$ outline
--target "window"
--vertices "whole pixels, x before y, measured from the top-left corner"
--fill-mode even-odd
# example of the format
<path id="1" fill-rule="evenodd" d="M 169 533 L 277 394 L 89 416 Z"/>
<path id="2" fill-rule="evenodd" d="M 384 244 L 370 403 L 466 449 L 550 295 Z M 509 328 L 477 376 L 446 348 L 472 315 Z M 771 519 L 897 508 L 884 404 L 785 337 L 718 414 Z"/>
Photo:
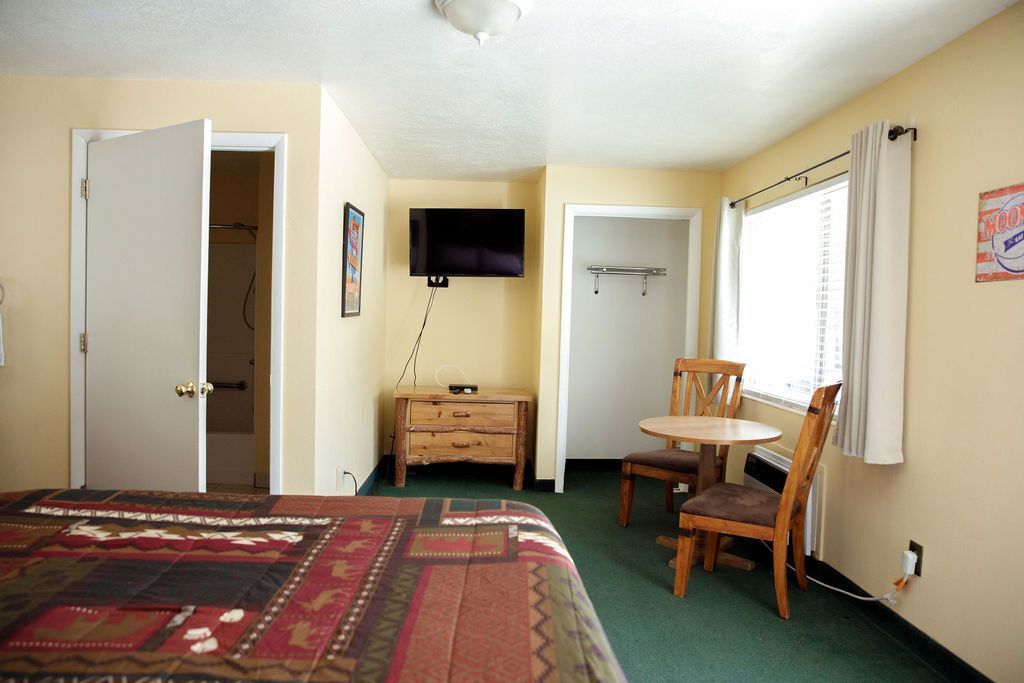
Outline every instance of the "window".
<path id="1" fill-rule="evenodd" d="M 747 360 L 744 376 L 744 393 L 803 410 L 816 387 L 841 379 L 847 199 L 846 175 L 754 210 L 744 216 L 740 251 L 738 356 Z"/>

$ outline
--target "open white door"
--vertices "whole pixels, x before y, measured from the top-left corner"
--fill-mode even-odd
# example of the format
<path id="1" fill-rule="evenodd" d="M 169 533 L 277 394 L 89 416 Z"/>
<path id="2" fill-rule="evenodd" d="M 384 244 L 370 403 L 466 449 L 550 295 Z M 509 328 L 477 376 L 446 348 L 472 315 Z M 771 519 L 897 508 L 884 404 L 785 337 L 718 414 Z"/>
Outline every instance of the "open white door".
<path id="1" fill-rule="evenodd" d="M 206 485 L 206 394 L 208 238 L 211 122 L 205 119 L 88 144 L 88 169 L 86 297 L 86 485 L 91 488 L 135 488 L 204 492 Z M 187 391 L 181 397 L 175 392 L 178 385 Z"/>

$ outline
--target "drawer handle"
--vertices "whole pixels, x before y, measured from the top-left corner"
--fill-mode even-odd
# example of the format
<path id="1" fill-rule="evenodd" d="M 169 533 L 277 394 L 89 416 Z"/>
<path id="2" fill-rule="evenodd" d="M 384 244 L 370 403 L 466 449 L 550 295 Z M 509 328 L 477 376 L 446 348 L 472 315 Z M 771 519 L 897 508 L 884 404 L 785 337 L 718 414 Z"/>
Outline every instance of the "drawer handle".
<path id="1" fill-rule="evenodd" d="M 466 418 L 471 417 L 471 413 L 467 411 L 453 411 L 453 417 L 460 418 Z"/>
<path id="2" fill-rule="evenodd" d="M 472 444 L 469 442 L 453 442 L 451 447 L 458 448 L 470 448 Z"/>

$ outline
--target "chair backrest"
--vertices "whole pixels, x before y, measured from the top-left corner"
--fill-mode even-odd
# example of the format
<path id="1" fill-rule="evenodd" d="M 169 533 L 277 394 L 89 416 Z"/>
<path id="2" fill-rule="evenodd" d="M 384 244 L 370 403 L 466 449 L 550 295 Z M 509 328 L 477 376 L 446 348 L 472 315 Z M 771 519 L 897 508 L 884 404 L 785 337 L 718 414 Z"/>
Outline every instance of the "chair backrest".
<path id="1" fill-rule="evenodd" d="M 670 410 L 670 415 L 686 415 L 724 417 L 732 418 L 736 416 L 741 399 L 742 377 L 746 364 L 713 359 L 695 359 L 679 358 L 675 361 Z M 728 446 L 720 446 L 718 455 L 724 459 L 728 454 Z M 677 441 L 667 440 L 667 448 L 675 448 Z M 686 378 L 685 391 L 683 389 L 683 380 L 684 374 Z"/>
<path id="2" fill-rule="evenodd" d="M 782 494 L 776 519 L 776 536 L 788 530 L 794 504 L 799 500 L 802 510 L 806 511 L 808 493 L 820 459 L 836 405 L 836 398 L 841 387 L 841 382 L 832 385 L 819 387 L 814 393 L 809 404 L 798 440 L 791 465 Z"/>

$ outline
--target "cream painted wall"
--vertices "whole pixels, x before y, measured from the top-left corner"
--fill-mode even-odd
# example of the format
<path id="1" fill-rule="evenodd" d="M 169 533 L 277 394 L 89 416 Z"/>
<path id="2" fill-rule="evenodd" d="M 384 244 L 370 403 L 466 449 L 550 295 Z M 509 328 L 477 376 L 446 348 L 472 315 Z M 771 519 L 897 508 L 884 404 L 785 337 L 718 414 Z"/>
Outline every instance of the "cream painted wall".
<path id="1" fill-rule="evenodd" d="M 0 186 L 0 278 L 8 292 L 3 308 L 6 366 L 0 369 L 0 489 L 66 486 L 69 466 L 69 257 L 70 135 L 71 128 L 149 129 L 204 117 L 212 118 L 214 131 L 284 132 L 288 134 L 287 201 L 285 282 L 284 441 L 284 490 L 291 493 L 314 491 L 314 319 L 316 255 L 317 169 L 319 150 L 320 88 L 314 85 L 243 84 L 2 76 L 0 82 Z"/>
<path id="2" fill-rule="evenodd" d="M 391 179 L 390 188 L 387 257 L 387 318 L 385 378 L 380 402 L 385 416 L 381 430 L 381 452 L 388 451 L 393 424 L 393 391 L 420 328 L 429 292 L 424 279 L 409 277 L 409 208 L 522 208 L 526 210 L 524 278 L 451 278 L 450 288 L 438 290 L 419 354 L 419 383 L 433 385 L 435 372 L 443 364 L 456 364 L 479 386 L 525 389 L 536 395 L 537 317 L 537 289 L 540 281 L 538 185 L 527 183 L 434 181 Z M 442 383 L 460 381 L 458 372 L 447 368 L 441 376 Z M 412 384 L 412 366 L 402 384 Z"/>
<path id="3" fill-rule="evenodd" d="M 1024 281 L 975 284 L 974 277 L 978 193 L 1024 181 L 1024 92 L 1019 86 L 1024 68 L 1024 5 L 1017 4 L 858 98 L 836 110 L 791 137 L 727 171 L 723 189 L 737 197 L 847 148 L 852 131 L 880 119 L 919 126 L 920 138 L 913 147 L 909 310 L 906 365 L 905 463 L 897 466 L 869 466 L 829 448 L 823 457 L 826 479 L 823 559 L 870 592 L 883 593 L 899 573 L 899 556 L 911 538 L 924 545 L 923 577 L 912 581 L 895 610 L 994 680 L 1023 679 L 1024 586 L 1019 577 L 1024 551 L 1020 542 L 1024 511 L 1019 502 L 1024 485 L 1024 367 L 1017 357 L 1024 344 Z M 748 399 L 740 416 L 784 427 L 783 449 L 794 447 L 801 417 Z M 811 176 L 813 182 L 846 169 L 835 163 Z M 737 480 L 742 459 L 734 457 L 729 478 Z"/>
<path id="4" fill-rule="evenodd" d="M 384 380 L 385 324 L 385 230 L 388 223 L 388 177 L 326 90 L 320 90 L 320 142 L 317 259 L 316 322 L 316 494 L 353 493 L 351 478 L 337 486 L 336 468 L 350 471 L 362 484 L 378 462 L 377 443 L 381 417 L 377 397 Z M 343 213 L 345 202 L 350 202 L 365 213 L 360 316 L 341 318 Z"/>
<path id="5" fill-rule="evenodd" d="M 542 288 L 540 306 L 540 318 L 536 459 L 537 477 L 554 480 L 559 360 L 559 337 L 561 306 L 562 250 L 565 203 L 699 208 L 702 212 L 702 245 L 701 266 L 702 278 L 710 273 L 713 251 L 713 239 L 722 179 L 718 173 L 648 171 L 639 170 L 548 166 L 541 182 L 544 205 L 542 249 Z M 709 300 L 707 287 L 702 285 L 700 311 L 700 329 L 706 329 Z M 700 352 L 704 352 L 705 334 L 701 334 Z"/>

